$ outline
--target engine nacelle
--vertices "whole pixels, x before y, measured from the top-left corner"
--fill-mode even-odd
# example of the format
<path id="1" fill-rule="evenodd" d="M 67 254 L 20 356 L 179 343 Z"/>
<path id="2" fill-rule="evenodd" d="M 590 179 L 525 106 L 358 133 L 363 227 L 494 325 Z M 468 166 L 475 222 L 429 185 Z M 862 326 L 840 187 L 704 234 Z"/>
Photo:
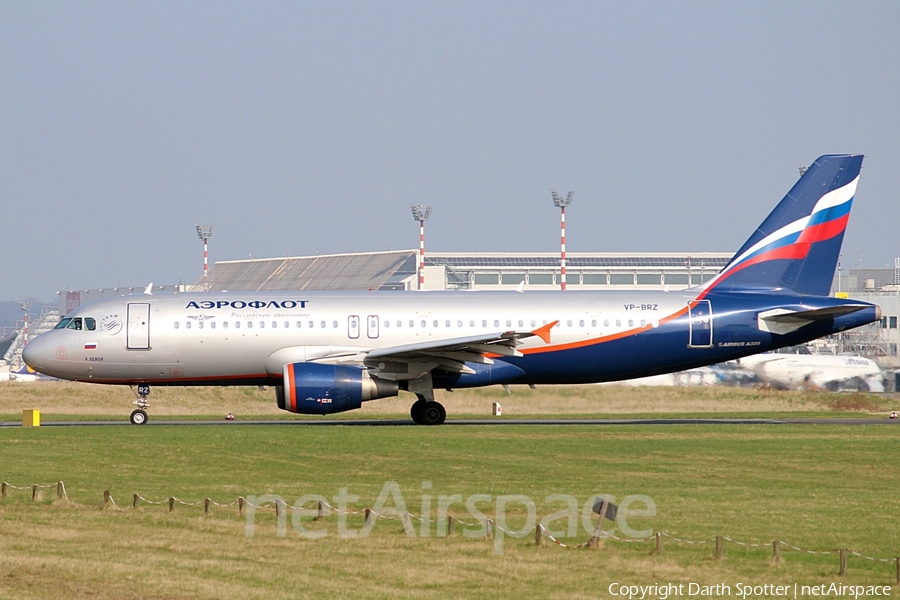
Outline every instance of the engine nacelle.
<path id="1" fill-rule="evenodd" d="M 286 364 L 283 369 L 284 384 L 275 387 L 278 407 L 294 413 L 307 414 L 331 414 L 360 408 L 362 402 L 375 399 L 394 396 L 398 394 L 397 382 L 373 378 L 366 369 L 352 366 L 347 366 L 303 362 Z"/>

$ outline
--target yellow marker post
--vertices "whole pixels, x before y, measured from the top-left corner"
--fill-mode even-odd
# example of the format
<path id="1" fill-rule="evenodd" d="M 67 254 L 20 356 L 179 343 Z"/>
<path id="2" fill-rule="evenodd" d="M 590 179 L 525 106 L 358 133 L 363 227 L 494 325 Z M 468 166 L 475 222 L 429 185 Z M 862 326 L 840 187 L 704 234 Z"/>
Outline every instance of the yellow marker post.
<path id="1" fill-rule="evenodd" d="M 23 427 L 40 427 L 40 409 L 23 409 Z"/>

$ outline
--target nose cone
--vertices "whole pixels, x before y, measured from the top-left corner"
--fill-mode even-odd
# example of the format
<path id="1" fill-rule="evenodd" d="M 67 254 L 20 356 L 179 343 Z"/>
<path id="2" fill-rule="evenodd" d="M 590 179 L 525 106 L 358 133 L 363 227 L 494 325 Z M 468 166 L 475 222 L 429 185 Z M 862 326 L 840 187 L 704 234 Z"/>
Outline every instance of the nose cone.
<path id="1" fill-rule="evenodd" d="M 55 351 L 48 342 L 46 334 L 42 334 L 29 342 L 22 351 L 22 357 L 25 363 L 34 370 L 41 372 L 46 372 L 51 360 L 55 360 Z"/>

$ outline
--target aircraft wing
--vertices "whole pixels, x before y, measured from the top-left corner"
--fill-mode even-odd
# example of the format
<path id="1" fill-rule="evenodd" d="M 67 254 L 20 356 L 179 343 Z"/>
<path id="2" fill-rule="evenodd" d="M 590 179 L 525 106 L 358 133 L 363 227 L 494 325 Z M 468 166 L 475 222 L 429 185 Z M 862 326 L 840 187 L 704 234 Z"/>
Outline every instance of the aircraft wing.
<path id="1" fill-rule="evenodd" d="M 516 357 L 522 355 L 516 348 L 520 341 L 535 336 L 541 337 L 545 342 L 549 342 L 549 330 L 558 323 L 555 321 L 533 331 L 517 331 L 493 332 L 472 336 L 428 341 L 411 344 L 375 349 L 365 354 L 364 363 L 373 375 L 392 380 L 416 379 L 437 369 L 453 373 L 475 373 L 464 363 L 494 364 L 489 355 Z"/>
<path id="2" fill-rule="evenodd" d="M 837 306 L 797 311 L 780 308 L 758 313 L 758 326 L 760 330 L 781 335 L 785 335 L 813 322 L 832 319 L 868 308 L 870 304 L 846 304 Z"/>

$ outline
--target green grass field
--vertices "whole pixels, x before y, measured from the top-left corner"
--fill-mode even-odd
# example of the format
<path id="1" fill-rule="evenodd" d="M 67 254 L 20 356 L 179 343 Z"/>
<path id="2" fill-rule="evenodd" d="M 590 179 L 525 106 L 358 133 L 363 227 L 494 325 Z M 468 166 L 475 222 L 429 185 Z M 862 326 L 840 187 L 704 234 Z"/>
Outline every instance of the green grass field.
<path id="1" fill-rule="evenodd" d="M 891 560 L 900 554 L 899 427 L 890 424 L 866 426 L 755 426 L 373 427 L 208 426 L 0 428 L 0 479 L 18 486 L 64 481 L 71 503 L 55 501 L 55 490 L 49 489 L 34 503 L 29 490 L 12 490 L 0 503 L 0 589 L 1 598 L 89 597 L 94 598 L 267 598 L 346 597 L 607 598 L 609 584 L 704 583 L 751 584 L 816 584 L 891 585 L 896 577 L 896 564 L 850 556 L 848 574 L 837 578 L 838 557 L 784 550 L 781 564 L 772 564 L 772 546 L 755 548 L 726 543 L 724 559 L 716 559 L 714 544 L 688 545 L 666 539 L 663 554 L 653 553 L 653 542 L 604 541 L 600 550 L 535 547 L 533 530 L 520 539 L 505 538 L 499 555 L 493 542 L 464 536 L 462 525 L 451 538 L 438 537 L 434 525 L 407 538 L 399 521 L 379 520 L 368 537 L 341 538 L 336 515 L 315 524 L 305 517 L 302 526 L 327 532 L 320 540 L 301 537 L 288 514 L 286 536 L 277 537 L 275 512 L 269 507 L 257 511 L 253 537 L 245 536 L 247 523 L 234 506 L 216 507 L 206 516 L 201 506 L 148 505 L 130 509 L 132 493 L 157 502 L 174 496 L 189 502 L 211 498 L 225 505 L 240 496 L 280 495 L 289 505 L 305 494 L 319 494 L 332 501 L 342 487 L 360 498 L 350 508 L 372 507 L 387 482 L 396 482 L 410 513 L 421 516 L 423 495 L 431 496 L 430 518 L 436 518 L 438 496 L 486 494 L 492 499 L 477 506 L 492 517 L 499 495 L 522 494 L 534 500 L 539 518 L 565 508 L 546 497 L 557 494 L 571 495 L 580 506 L 597 494 L 644 495 L 654 502 L 657 515 L 628 518 L 630 528 L 665 532 L 686 540 L 706 540 L 722 534 L 744 542 L 768 544 L 776 539 L 813 551 L 849 548 L 871 557 Z M 668 404 L 670 416 L 709 412 L 715 391 L 609 389 L 600 410 L 573 414 L 624 414 L 628 400 L 650 407 Z M 814 398 L 758 392 L 764 412 L 809 413 L 840 414 Z M 746 394 L 722 389 L 724 412 L 755 414 Z M 527 514 L 522 504 L 511 504 L 507 511 L 509 528 L 523 528 Z M 196 413 L 217 414 L 202 397 L 218 392 L 199 389 Z M 14 415 L 12 392 L 0 391 L 0 412 Z M 102 509 L 103 490 L 108 490 L 124 510 Z M 462 503 L 454 503 L 448 512 L 468 522 L 474 521 Z M 541 415 L 548 400 L 538 398 L 521 410 Z M 577 534 L 562 541 L 579 544 L 589 538 L 579 521 Z M 875 415 L 894 400 L 874 398 Z M 248 413 L 262 398 L 245 393 Z M 353 514 L 347 526 L 359 530 L 364 518 Z M 67 407 L 60 401 L 59 414 L 90 414 Z M 47 404 L 48 400 L 33 396 L 17 402 Z M 120 392 L 115 408 L 127 416 Z M 572 404 L 587 402 L 572 389 Z M 564 518 L 551 525 L 565 530 Z"/>

